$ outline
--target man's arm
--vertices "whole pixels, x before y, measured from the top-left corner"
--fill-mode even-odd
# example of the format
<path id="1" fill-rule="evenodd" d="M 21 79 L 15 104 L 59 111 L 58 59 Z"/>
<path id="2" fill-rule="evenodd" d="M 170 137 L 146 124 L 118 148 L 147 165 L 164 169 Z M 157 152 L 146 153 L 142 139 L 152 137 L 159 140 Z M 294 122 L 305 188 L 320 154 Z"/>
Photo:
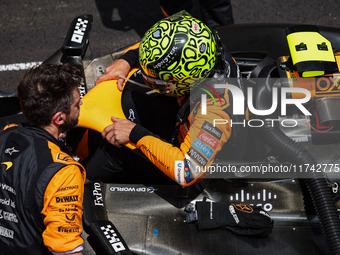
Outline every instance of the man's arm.
<path id="1" fill-rule="evenodd" d="M 119 90 L 122 91 L 124 79 L 119 77 L 121 76 L 126 77 L 131 69 L 139 66 L 138 50 L 139 44 L 140 43 L 138 43 L 126 50 L 126 52 L 121 57 L 106 68 L 104 74 L 99 77 L 96 82 L 96 85 L 100 83 L 101 82 L 109 80 L 117 80 L 117 85 Z"/>
<path id="2" fill-rule="evenodd" d="M 44 197 L 44 207 L 41 213 L 45 216 L 44 221 L 46 228 L 42 235 L 45 246 L 54 254 L 65 254 L 69 253 L 80 254 L 83 249 L 83 240 L 81 236 L 82 230 L 82 219 L 83 209 L 82 205 L 84 192 L 84 176 L 78 166 L 74 165 L 68 165 L 57 172 L 51 180 L 46 189 Z"/>
<path id="3" fill-rule="evenodd" d="M 109 143 L 119 147 L 130 141 L 136 144 L 136 148 L 140 149 L 153 164 L 159 168 L 162 172 L 182 186 L 188 186 L 194 184 L 202 177 L 203 173 L 197 167 L 207 166 L 211 165 L 215 157 L 229 138 L 231 133 L 230 125 L 225 125 L 213 128 L 219 136 L 214 138 L 206 129 L 213 127 L 213 119 L 226 119 L 230 124 L 230 117 L 219 105 L 208 107 L 208 115 L 196 115 L 195 120 L 190 124 L 189 132 L 185 133 L 185 128 L 182 126 L 181 132 L 184 138 L 179 148 L 171 144 L 162 140 L 143 127 L 135 124 L 128 120 L 119 119 L 113 118 L 114 123 L 103 130 L 102 135 Z M 204 137 L 209 137 L 210 143 L 206 144 Z M 200 149 L 205 151 L 199 152 Z"/>

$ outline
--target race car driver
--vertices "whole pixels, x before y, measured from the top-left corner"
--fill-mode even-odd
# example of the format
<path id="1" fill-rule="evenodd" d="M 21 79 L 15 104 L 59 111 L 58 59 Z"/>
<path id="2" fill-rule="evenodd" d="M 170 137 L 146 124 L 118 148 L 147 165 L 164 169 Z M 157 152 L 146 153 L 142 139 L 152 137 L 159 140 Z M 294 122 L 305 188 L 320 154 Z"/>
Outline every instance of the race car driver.
<path id="1" fill-rule="evenodd" d="M 117 147 L 121 147 L 130 141 L 160 170 L 183 187 L 194 184 L 203 177 L 203 168 L 212 164 L 216 156 L 227 142 L 231 144 L 237 132 L 228 125 L 216 126 L 212 120 L 217 119 L 230 120 L 231 112 L 229 107 L 232 103 L 228 90 L 217 91 L 211 86 L 205 82 L 207 77 L 235 78 L 239 84 L 239 73 L 237 65 L 218 40 L 218 35 L 213 34 L 209 28 L 203 23 L 187 13 L 182 11 L 158 22 L 147 31 L 140 44 L 127 52 L 118 60 L 107 67 L 105 73 L 98 79 L 97 84 L 105 80 L 118 79 L 118 88 L 122 91 L 122 84 L 130 69 L 140 66 L 139 70 L 126 82 L 123 94 L 130 91 L 143 90 L 141 83 L 148 85 L 153 91 L 147 93 L 139 92 L 137 96 L 131 96 L 131 102 L 127 108 L 129 113 L 133 112 L 133 118 L 125 119 L 112 118 L 113 124 L 108 126 L 103 130 L 102 135 L 109 143 Z M 98 162 L 103 162 L 93 157 L 86 166 L 89 179 L 103 179 L 107 178 L 99 170 Z M 117 171 L 125 160 L 118 159 L 119 149 L 112 149 L 116 152 L 108 152 L 111 158 L 111 164 Z M 211 95 L 207 101 L 207 114 L 200 114 L 202 106 L 200 100 L 202 92 Z M 149 96 L 154 92 L 160 96 Z M 177 115 L 177 123 L 172 123 Z M 139 86 L 133 86 L 137 82 Z M 133 161 L 130 157 L 127 161 Z"/>
<path id="2" fill-rule="evenodd" d="M 27 70 L 18 87 L 18 95 L 22 109 L 28 124 L 10 125 L 0 133 L 0 244 L 1 255 L 30 254 L 34 255 L 47 254 L 82 254 L 83 247 L 82 230 L 82 206 L 85 176 L 86 176 L 84 168 L 70 156 L 67 148 L 58 140 L 64 132 L 77 125 L 81 102 L 78 86 L 83 82 L 78 69 L 69 65 L 60 65 L 44 64 Z"/>

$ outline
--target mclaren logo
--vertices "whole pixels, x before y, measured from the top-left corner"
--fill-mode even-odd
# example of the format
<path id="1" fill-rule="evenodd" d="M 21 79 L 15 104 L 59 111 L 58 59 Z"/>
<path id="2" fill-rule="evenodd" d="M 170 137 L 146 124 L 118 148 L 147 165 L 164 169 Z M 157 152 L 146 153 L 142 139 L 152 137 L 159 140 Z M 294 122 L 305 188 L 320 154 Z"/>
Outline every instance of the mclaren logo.
<path id="1" fill-rule="evenodd" d="M 231 204 L 234 205 L 235 209 L 236 209 L 240 211 L 247 213 L 252 213 L 253 211 L 253 209 L 250 205 L 246 204 Z"/>
<path id="2" fill-rule="evenodd" d="M 13 163 L 11 162 L 4 162 L 0 163 L 7 166 L 6 167 L 5 171 L 6 171 L 12 167 Z"/>
<path id="3" fill-rule="evenodd" d="M 77 215 L 73 214 L 70 216 L 67 215 L 69 214 L 65 214 L 66 219 L 69 221 L 74 221 L 76 216 Z"/>

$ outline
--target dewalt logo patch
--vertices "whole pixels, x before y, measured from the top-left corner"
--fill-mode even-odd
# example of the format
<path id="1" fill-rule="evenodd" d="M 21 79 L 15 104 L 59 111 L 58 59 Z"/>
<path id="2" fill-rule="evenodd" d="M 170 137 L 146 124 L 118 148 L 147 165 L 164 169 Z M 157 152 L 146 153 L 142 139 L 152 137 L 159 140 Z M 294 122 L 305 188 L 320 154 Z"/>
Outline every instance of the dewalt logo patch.
<path id="1" fill-rule="evenodd" d="M 74 195 L 72 196 L 68 196 L 56 197 L 56 203 L 65 203 L 78 201 L 78 195 Z"/>

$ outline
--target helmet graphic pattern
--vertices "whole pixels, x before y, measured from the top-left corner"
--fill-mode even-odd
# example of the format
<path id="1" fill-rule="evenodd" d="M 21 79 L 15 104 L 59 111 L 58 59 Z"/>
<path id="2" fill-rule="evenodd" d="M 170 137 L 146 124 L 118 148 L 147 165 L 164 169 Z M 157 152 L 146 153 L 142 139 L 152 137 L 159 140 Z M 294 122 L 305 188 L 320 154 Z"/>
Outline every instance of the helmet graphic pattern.
<path id="1" fill-rule="evenodd" d="M 214 36 L 208 27 L 203 23 L 195 18 L 184 12 L 180 12 L 168 18 L 162 20 L 158 22 L 147 31 L 141 42 L 139 49 L 139 57 L 140 65 L 143 71 L 148 77 L 172 83 L 173 90 L 167 94 L 175 96 L 180 96 L 188 93 L 191 88 L 199 83 L 209 75 L 210 70 L 214 67 L 216 60 L 216 45 Z"/>

